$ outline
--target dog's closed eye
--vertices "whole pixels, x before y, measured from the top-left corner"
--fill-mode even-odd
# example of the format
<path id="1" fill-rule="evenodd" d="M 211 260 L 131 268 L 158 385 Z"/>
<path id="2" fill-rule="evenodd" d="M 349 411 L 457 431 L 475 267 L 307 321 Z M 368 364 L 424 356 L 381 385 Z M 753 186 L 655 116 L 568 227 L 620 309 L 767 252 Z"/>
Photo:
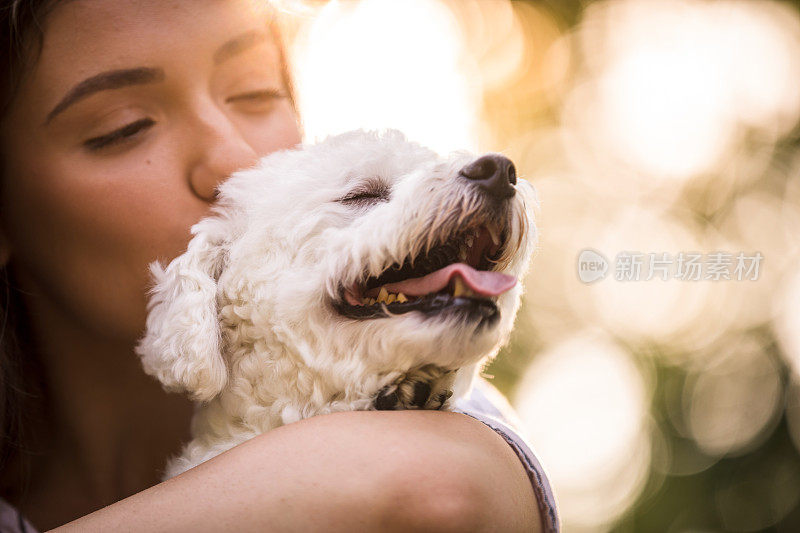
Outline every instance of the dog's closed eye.
<path id="1" fill-rule="evenodd" d="M 346 205 L 365 206 L 375 204 L 379 202 L 386 202 L 390 200 L 390 189 L 384 182 L 377 180 L 373 180 L 351 191 L 343 197 L 337 200 L 338 202 Z"/>

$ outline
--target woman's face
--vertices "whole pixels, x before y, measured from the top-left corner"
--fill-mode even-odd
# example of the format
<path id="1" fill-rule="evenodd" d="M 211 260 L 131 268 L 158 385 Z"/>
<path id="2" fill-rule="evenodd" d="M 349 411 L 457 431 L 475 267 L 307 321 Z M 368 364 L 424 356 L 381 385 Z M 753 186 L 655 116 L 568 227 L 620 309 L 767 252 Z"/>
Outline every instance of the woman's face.
<path id="1" fill-rule="evenodd" d="M 136 339 L 144 327 L 148 264 L 154 260 L 168 261 L 186 249 L 190 227 L 208 213 L 216 186 L 232 172 L 275 150 L 292 147 L 300 141 L 296 119 L 281 72 L 278 48 L 268 30 L 268 15 L 255 0 L 76 0 L 60 4 L 46 18 L 41 56 L 29 72 L 0 131 L 0 151 L 4 163 L 0 216 L 14 275 L 22 288 L 93 334 L 126 343 Z"/>

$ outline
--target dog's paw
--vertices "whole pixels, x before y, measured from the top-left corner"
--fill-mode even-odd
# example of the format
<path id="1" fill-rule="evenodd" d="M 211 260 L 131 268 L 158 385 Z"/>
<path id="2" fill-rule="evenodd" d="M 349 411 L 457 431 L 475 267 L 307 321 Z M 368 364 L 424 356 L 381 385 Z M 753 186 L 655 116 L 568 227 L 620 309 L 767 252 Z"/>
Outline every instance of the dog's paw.
<path id="1" fill-rule="evenodd" d="M 453 394 L 452 387 L 455 376 L 455 370 L 447 370 L 431 365 L 427 365 L 409 372 L 394 382 L 379 391 L 373 403 L 374 409 L 379 410 L 404 410 L 421 409 L 436 410 L 449 408 L 448 401 Z"/>

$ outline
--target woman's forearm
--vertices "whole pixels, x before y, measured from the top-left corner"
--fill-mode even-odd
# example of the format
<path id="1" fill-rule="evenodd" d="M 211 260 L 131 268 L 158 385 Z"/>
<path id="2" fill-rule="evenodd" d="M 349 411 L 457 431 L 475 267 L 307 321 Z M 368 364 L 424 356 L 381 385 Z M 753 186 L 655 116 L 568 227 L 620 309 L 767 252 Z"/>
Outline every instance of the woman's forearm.
<path id="1" fill-rule="evenodd" d="M 410 524 L 424 525 L 430 531 L 459 529 L 455 525 L 469 523 L 476 509 L 475 486 L 466 481 L 464 469 L 452 467 L 473 463 L 474 449 L 457 436 L 466 423 L 463 416 L 452 413 L 428 412 L 353 412 L 321 416 L 285 426 L 253 439 L 181 475 L 63 526 L 56 531 L 381 531 L 402 530 Z"/>

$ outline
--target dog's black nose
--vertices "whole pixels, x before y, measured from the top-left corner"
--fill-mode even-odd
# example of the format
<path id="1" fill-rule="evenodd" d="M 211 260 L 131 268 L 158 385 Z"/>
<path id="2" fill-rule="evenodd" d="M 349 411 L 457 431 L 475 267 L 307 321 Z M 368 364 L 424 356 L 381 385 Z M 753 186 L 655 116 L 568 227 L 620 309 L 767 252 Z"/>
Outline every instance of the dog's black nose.
<path id="1" fill-rule="evenodd" d="M 461 169 L 459 174 L 464 177 L 474 182 L 489 195 L 500 200 L 510 198 L 515 195 L 516 171 L 513 162 L 506 157 L 499 154 L 490 154 L 481 157 Z"/>

